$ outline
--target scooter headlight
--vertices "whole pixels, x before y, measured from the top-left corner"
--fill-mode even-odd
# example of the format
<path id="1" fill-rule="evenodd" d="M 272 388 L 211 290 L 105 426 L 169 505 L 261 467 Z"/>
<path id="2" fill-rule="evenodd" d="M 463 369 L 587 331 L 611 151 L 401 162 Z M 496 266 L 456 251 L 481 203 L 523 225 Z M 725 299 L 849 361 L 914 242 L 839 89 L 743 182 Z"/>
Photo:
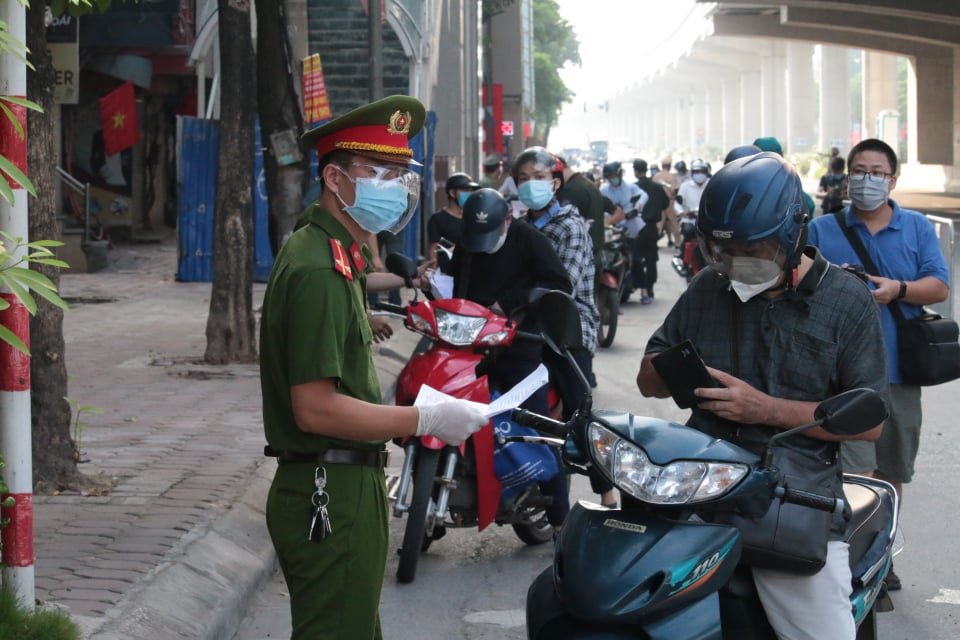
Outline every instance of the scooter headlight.
<path id="1" fill-rule="evenodd" d="M 438 330 L 438 338 L 448 344 L 464 346 L 473 344 L 487 322 L 486 318 L 456 314 L 442 309 L 435 309 L 435 314 Z"/>
<path id="2" fill-rule="evenodd" d="M 654 504 L 681 504 L 702 502 L 721 496 L 734 487 L 748 472 L 748 466 L 737 463 L 677 460 L 663 466 L 653 463 L 641 448 L 598 423 L 590 423 L 588 432 L 590 452 L 594 462 L 614 483 L 619 489 L 642 501 Z"/>

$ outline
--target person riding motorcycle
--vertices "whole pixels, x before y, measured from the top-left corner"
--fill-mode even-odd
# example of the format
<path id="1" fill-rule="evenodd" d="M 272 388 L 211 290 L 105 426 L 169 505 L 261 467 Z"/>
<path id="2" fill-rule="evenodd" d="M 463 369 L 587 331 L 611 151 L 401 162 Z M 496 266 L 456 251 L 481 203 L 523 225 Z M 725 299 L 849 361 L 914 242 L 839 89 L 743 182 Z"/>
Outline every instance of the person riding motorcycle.
<path id="1" fill-rule="evenodd" d="M 567 271 L 547 237 L 522 219 L 513 219 L 510 206 L 500 193 L 490 188 L 482 188 L 471 194 L 463 205 L 463 230 L 460 247 L 454 256 L 451 267 L 454 278 L 454 295 L 483 305 L 512 318 L 520 318 L 519 330 L 529 333 L 539 333 L 539 324 L 528 308 L 533 289 L 557 289 L 569 294 L 573 289 Z M 537 368 L 543 361 L 540 342 L 517 339 L 508 347 L 493 354 L 478 366 L 477 376 L 488 375 L 492 389 L 502 393 L 509 390 Z M 540 483 L 541 492 L 553 498 L 553 503 L 545 510 L 548 520 L 555 528 L 561 526 L 570 507 L 565 474 L 559 473 L 552 480 Z M 550 412 L 547 389 L 544 385 L 520 406 L 545 415 Z"/>
<path id="2" fill-rule="evenodd" d="M 617 224 L 625 230 L 625 235 L 633 242 L 645 224 L 640 214 L 649 199 L 649 195 L 635 183 L 628 183 L 623 181 L 623 169 L 620 162 L 609 162 L 603 166 L 603 176 L 606 182 L 600 189 L 602 195 L 606 196 L 624 212 L 625 221 Z"/>
<path id="3" fill-rule="evenodd" d="M 759 454 L 772 434 L 812 421 L 817 402 L 852 388 L 869 387 L 888 399 L 886 368 L 878 312 L 866 288 L 856 277 L 827 262 L 815 247 L 806 247 L 807 215 L 800 178 L 792 166 L 773 153 L 761 153 L 727 163 L 709 182 L 700 201 L 697 231 L 709 268 L 694 279 L 648 342 L 636 382 L 644 397 L 669 397 L 669 392 L 650 360 L 659 352 L 691 339 L 717 386 L 696 388 L 697 403 L 687 424 L 715 437 L 723 438 Z M 846 514 L 834 517 L 828 540 L 826 565 L 815 575 L 797 575 L 769 567 L 753 566 L 754 581 L 768 619 L 781 639 L 853 640 L 855 627 L 850 605 L 851 581 L 848 544 L 842 539 Z M 814 461 L 816 468 L 831 470 L 828 490 L 843 498 L 837 441 L 845 439 L 817 428 L 787 438 L 774 451 Z M 883 423 L 850 439 L 876 440 Z"/>
<path id="4" fill-rule="evenodd" d="M 680 225 L 683 241 L 677 254 L 684 259 L 686 269 L 693 273 L 699 272 L 703 265 L 703 257 L 695 245 L 696 239 L 696 224 L 700 201 L 710 179 L 710 165 L 701 159 L 697 159 L 690 164 L 690 179 L 683 182 L 680 187 L 677 199 L 678 206 L 681 208 Z M 692 246 L 692 251 L 686 248 Z"/>

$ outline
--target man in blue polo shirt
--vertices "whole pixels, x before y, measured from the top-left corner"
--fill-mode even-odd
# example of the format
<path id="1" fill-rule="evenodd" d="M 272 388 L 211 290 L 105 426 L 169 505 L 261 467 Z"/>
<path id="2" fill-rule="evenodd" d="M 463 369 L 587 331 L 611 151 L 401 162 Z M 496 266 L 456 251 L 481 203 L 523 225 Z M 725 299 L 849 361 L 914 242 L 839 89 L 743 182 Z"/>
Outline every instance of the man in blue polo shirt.
<path id="1" fill-rule="evenodd" d="M 858 235 L 880 274 L 867 276 L 874 300 L 879 305 L 890 376 L 890 416 L 878 442 L 845 442 L 842 448 L 842 463 L 846 471 L 870 473 L 893 484 L 902 500 L 902 484 L 911 482 L 918 448 L 922 419 L 920 386 L 904 384 L 899 368 L 896 322 L 888 305 L 896 301 L 907 319 L 921 315 L 923 306 L 945 300 L 949 292 L 949 272 L 932 224 L 921 213 L 901 208 L 888 194 L 896 187 L 898 163 L 896 155 L 890 146 L 878 139 L 867 139 L 854 146 L 848 157 L 848 193 L 852 205 L 835 215 L 843 216 L 845 225 Z M 823 215 L 809 225 L 809 244 L 817 247 L 828 260 L 839 265 L 859 265 L 863 263 L 848 240 L 834 215 Z M 891 571 L 886 582 L 889 590 L 900 589 L 900 579 Z"/>

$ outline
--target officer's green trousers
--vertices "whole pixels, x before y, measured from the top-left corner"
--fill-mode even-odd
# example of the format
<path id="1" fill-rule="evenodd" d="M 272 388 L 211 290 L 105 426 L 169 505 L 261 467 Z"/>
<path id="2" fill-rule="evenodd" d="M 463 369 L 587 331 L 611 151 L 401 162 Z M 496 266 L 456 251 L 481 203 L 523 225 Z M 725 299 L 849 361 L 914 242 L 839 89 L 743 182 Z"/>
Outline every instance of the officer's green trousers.
<path id="1" fill-rule="evenodd" d="M 330 464 L 325 465 L 327 481 L 326 492 L 331 496 L 327 507 L 333 532 L 321 541 L 308 541 L 308 531 L 312 516 L 311 497 L 314 491 L 314 464 L 288 463 L 278 467 L 267 500 L 267 524 L 289 592 L 292 617 L 292 640 L 380 640 L 382 636 L 378 610 L 388 542 L 388 507 L 383 470 L 374 467 Z"/>

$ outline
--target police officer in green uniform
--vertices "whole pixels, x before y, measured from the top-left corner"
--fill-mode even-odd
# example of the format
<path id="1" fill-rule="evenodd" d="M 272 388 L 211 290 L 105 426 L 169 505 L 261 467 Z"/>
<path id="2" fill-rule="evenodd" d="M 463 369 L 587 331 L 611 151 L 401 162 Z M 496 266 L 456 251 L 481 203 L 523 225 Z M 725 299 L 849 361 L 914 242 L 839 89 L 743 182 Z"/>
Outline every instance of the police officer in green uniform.
<path id="1" fill-rule="evenodd" d="M 386 441 L 396 436 L 433 435 L 456 446 L 488 421 L 477 409 L 460 400 L 420 408 L 379 405 L 381 393 L 371 355 L 372 334 L 364 303 L 367 285 L 391 275 L 370 273 L 372 256 L 363 240 L 383 230 L 399 231 L 408 220 L 419 193 L 419 177 L 414 171 L 409 139 L 421 129 L 426 112 L 419 100 L 395 95 L 354 110 L 304 134 L 303 141 L 318 149 L 321 196 L 304 214 L 305 224 L 290 237 L 276 258 L 264 299 L 260 338 L 263 409 L 267 455 L 276 457 L 279 463 L 267 500 L 267 524 L 290 593 L 293 639 L 375 640 L 381 638 L 378 609 L 388 544 L 388 505 L 385 485 Z"/>

